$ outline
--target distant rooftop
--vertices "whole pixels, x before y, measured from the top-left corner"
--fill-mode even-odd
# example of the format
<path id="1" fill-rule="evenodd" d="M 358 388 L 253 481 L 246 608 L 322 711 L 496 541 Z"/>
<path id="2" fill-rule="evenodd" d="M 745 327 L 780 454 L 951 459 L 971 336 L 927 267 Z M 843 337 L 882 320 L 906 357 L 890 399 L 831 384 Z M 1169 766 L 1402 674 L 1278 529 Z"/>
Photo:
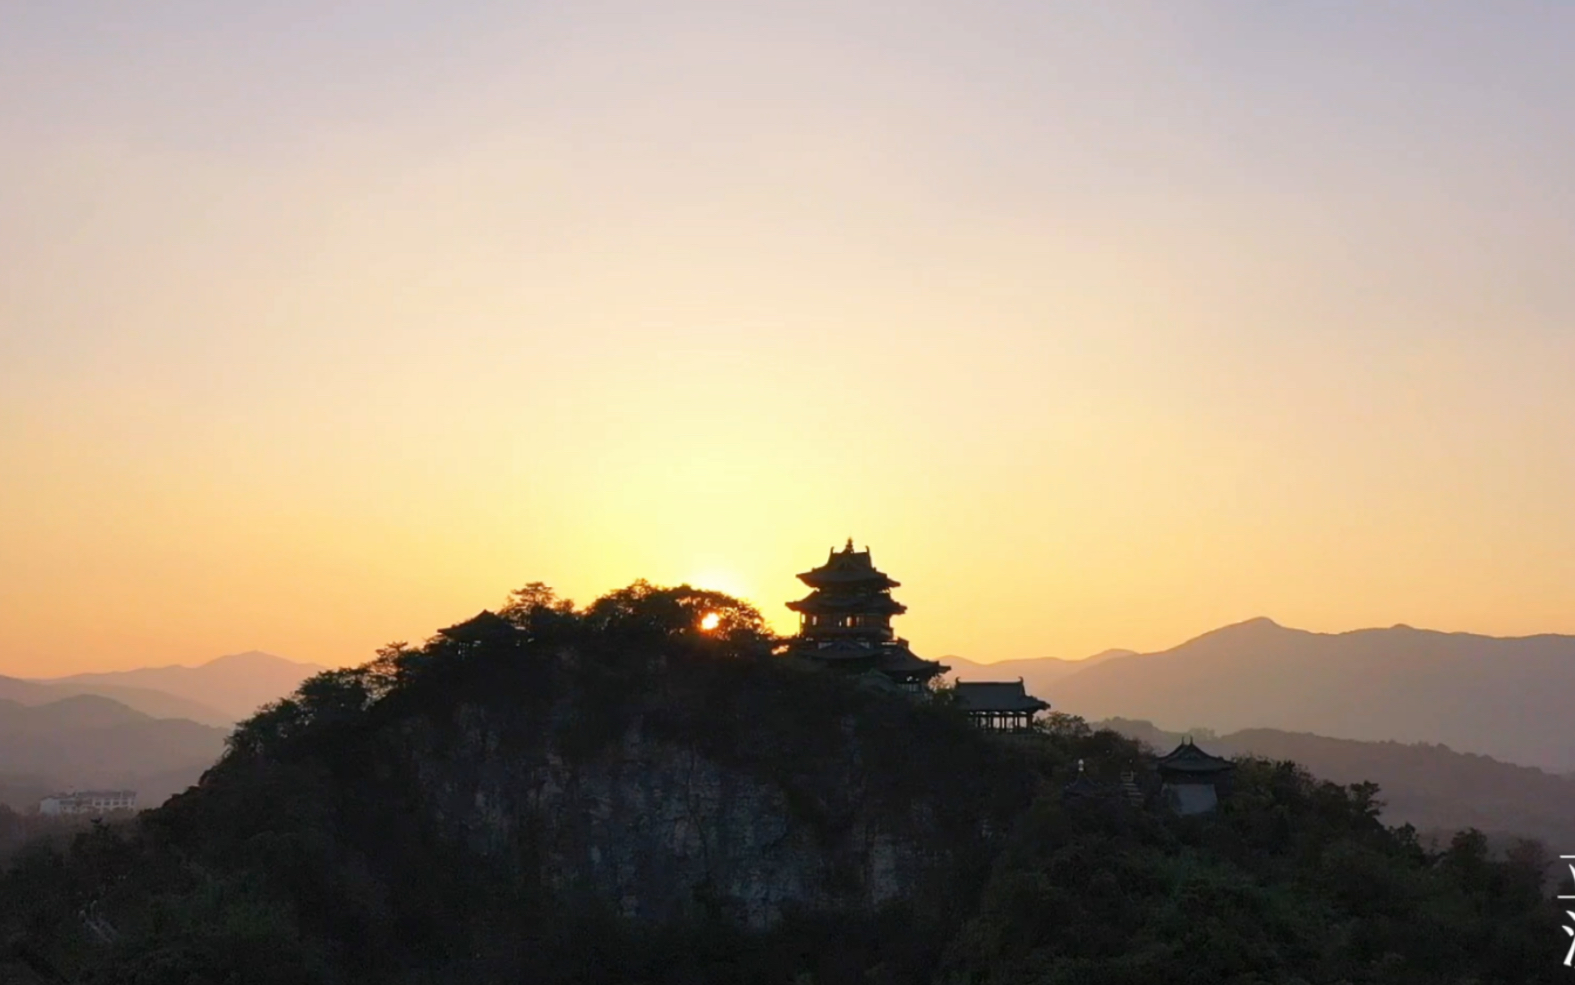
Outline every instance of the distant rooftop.
<path id="1" fill-rule="evenodd" d="M 1234 765 L 1230 760 L 1211 755 L 1195 745 L 1189 737 L 1184 739 L 1174 750 L 1163 756 L 1156 758 L 1155 764 L 1162 772 L 1197 774 L 1215 774 L 1234 769 Z"/>
<path id="2" fill-rule="evenodd" d="M 969 712 L 1036 712 L 1050 709 L 1049 704 L 1026 693 L 1023 678 L 1013 682 L 956 682 L 955 690 L 958 706 L 963 710 Z"/>

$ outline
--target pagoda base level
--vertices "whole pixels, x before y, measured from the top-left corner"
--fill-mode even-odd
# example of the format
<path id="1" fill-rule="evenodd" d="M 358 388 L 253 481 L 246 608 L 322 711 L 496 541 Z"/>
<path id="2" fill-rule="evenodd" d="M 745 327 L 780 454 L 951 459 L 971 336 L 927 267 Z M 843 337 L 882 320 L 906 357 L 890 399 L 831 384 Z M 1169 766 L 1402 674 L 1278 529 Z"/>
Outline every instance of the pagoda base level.
<path id="1" fill-rule="evenodd" d="M 908 654 L 890 654 L 872 653 L 866 656 L 851 657 L 844 654 L 829 657 L 820 655 L 814 648 L 796 648 L 789 651 L 788 655 L 835 673 L 858 678 L 879 678 L 896 690 L 917 694 L 927 692 L 930 680 L 949 669 L 939 663 L 919 660 Z M 913 663 L 924 664 L 929 666 L 912 667 Z"/>
<path id="2" fill-rule="evenodd" d="M 998 712 L 969 712 L 968 716 L 971 723 L 977 728 L 987 731 L 1010 732 L 1023 732 L 1033 730 L 1034 714 L 1026 712 L 1002 713 Z"/>
<path id="3" fill-rule="evenodd" d="M 1218 808 L 1220 800 L 1219 793 L 1213 783 L 1178 783 L 1165 785 L 1160 794 L 1171 810 L 1180 815 L 1187 816 L 1211 813 Z"/>

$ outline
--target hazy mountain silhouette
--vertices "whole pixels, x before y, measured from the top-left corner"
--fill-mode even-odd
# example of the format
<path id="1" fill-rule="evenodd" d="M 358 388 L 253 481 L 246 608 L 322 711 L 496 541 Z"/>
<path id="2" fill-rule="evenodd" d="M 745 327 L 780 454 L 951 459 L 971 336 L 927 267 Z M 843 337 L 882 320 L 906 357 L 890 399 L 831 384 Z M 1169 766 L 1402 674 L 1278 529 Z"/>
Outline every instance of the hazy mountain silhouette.
<path id="1" fill-rule="evenodd" d="M 1111 649 L 1084 659 L 1040 658 L 1010 660 L 987 664 L 980 664 L 958 656 L 944 656 L 940 661 L 950 666 L 949 680 L 961 679 L 971 681 L 1014 680 L 1021 676 L 1029 693 L 1046 695 L 1053 684 L 1070 675 L 1111 658 L 1134 655 L 1135 650 Z"/>
<path id="2" fill-rule="evenodd" d="M 1266 618 L 1222 628 L 1160 653 L 1113 657 L 1064 676 L 1040 694 L 1057 709 L 1093 720 L 1114 717 L 1150 720 L 1170 729 L 1205 727 L 1221 732 L 1265 727 L 1353 739 L 1435 742 L 1511 762 L 1559 771 L 1575 768 L 1575 729 L 1570 728 L 1569 698 L 1575 694 L 1575 637 L 1548 635 L 1508 639 L 1398 627 L 1327 634 L 1285 628 Z"/>
<path id="3" fill-rule="evenodd" d="M 210 725 L 230 725 L 236 720 L 235 716 L 206 704 L 153 689 L 107 684 L 50 683 L 0 676 L 0 701 L 10 701 L 29 706 L 44 705 L 80 695 L 89 694 L 107 698 L 154 718 L 169 718 L 186 719 Z"/>
<path id="4" fill-rule="evenodd" d="M 1252 755 L 1278 761 L 1293 760 L 1320 778 L 1341 784 L 1377 782 L 1386 824 L 1411 823 L 1421 831 L 1448 832 L 1473 827 L 1494 835 L 1536 837 L 1552 846 L 1575 845 L 1575 781 L 1534 768 L 1510 764 L 1482 755 L 1457 752 L 1441 745 L 1359 741 L 1268 729 L 1251 729 L 1220 736 L 1198 735 L 1194 739 L 1209 752 L 1227 756 Z M 1162 731 L 1146 721 L 1112 719 L 1095 724 L 1143 742 L 1164 753 L 1180 741 L 1183 733 Z"/>
<path id="5" fill-rule="evenodd" d="M 120 698 L 111 689 L 155 690 L 218 712 L 218 721 L 229 724 L 248 717 L 262 705 L 288 695 L 305 679 L 325 669 L 320 665 L 295 662 L 256 650 L 222 657 L 194 667 L 170 666 L 78 675 L 37 682 Z M 205 718 L 183 715 L 201 721 L 213 721 L 211 714 Z M 124 701 L 140 710 L 149 710 L 130 701 Z"/>
<path id="6" fill-rule="evenodd" d="M 30 796 L 45 784 L 54 788 L 123 787 L 138 789 L 143 806 L 152 806 L 193 782 L 221 753 L 228 730 L 181 719 L 157 719 L 99 695 L 79 695 L 46 704 L 32 706 L 0 699 L 0 749 L 3 753 L 3 768 L 7 777 L 28 778 L 25 784 L 13 782 Z"/>

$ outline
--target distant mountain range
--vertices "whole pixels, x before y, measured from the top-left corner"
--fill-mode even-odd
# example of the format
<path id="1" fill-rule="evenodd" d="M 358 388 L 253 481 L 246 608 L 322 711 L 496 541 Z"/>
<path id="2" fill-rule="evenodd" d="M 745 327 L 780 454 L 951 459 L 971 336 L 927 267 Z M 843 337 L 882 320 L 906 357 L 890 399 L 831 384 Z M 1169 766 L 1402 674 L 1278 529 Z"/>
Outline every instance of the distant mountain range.
<path id="1" fill-rule="evenodd" d="M 26 705 L 42 705 L 85 694 L 91 694 L 107 698 L 156 718 L 182 718 L 213 725 L 232 725 L 237 720 L 221 710 L 199 702 L 160 691 L 143 688 L 108 685 L 87 686 L 83 685 L 42 683 L 37 681 L 0 676 L 0 699 Z"/>
<path id="2" fill-rule="evenodd" d="M 156 717 L 181 717 L 232 724 L 250 716 L 262 705 L 291 693 L 303 680 L 327 668 L 315 664 L 295 662 L 266 653 L 251 651 L 218 658 L 195 667 L 171 666 L 99 673 L 89 673 L 33 682 L 56 689 L 109 696 Z M 188 704 L 188 712 L 174 715 L 162 714 L 145 706 L 150 694 L 159 694 Z"/>
<path id="3" fill-rule="evenodd" d="M 1053 686 L 1064 678 L 1111 658 L 1136 655 L 1134 650 L 1111 649 L 1084 659 L 1038 658 L 1011 660 L 988 664 L 979 664 L 958 656 L 947 656 L 940 658 L 940 662 L 952 668 L 948 676 L 949 680 L 986 681 L 1010 681 L 1021 677 L 1028 692 L 1036 694 L 1048 694 Z"/>
<path id="4" fill-rule="evenodd" d="M 256 652 L 222 657 L 196 667 L 174 666 L 36 680 L 0 677 L 0 802 L 22 811 L 36 806 L 41 796 L 56 789 L 105 787 L 137 789 L 141 806 L 153 806 L 191 785 L 218 757 L 231 727 L 264 704 L 290 694 L 306 678 L 325 668 Z"/>
<path id="5" fill-rule="evenodd" d="M 46 704 L 31 706 L 0 699 L 0 795 L 20 810 L 35 806 L 42 790 L 68 788 L 129 788 L 138 790 L 142 806 L 152 806 L 193 783 L 220 755 L 228 730 L 183 719 L 157 719 L 99 695 L 79 695 Z"/>
<path id="6" fill-rule="evenodd" d="M 1575 850 L 1575 781 L 1530 767 L 1518 766 L 1480 755 L 1456 752 L 1442 745 L 1367 742 L 1267 729 L 1251 729 L 1221 736 L 1194 734 L 1194 740 L 1207 751 L 1222 756 L 1254 755 L 1277 761 L 1293 760 L 1317 777 L 1344 785 L 1371 780 L 1379 785 L 1385 824 L 1411 823 L 1421 832 L 1454 832 L 1471 826 L 1502 839 L 1511 836 L 1536 837 L 1558 852 Z M 1166 732 L 1145 721 L 1115 719 L 1094 723 L 1148 744 L 1160 752 L 1170 751 L 1182 738 L 1182 733 Z"/>
<path id="7" fill-rule="evenodd" d="M 1031 690 L 1060 710 L 1094 720 L 1109 718 L 1145 719 L 1171 729 L 1209 728 L 1219 732 L 1268 728 L 1361 740 L 1440 743 L 1510 762 L 1564 773 L 1575 769 L 1575 637 L 1551 635 L 1509 638 L 1420 630 L 1402 626 L 1326 635 L 1283 627 L 1265 618 L 1219 629 L 1160 653 L 1106 655 L 1091 661 L 1019 661 L 981 666 L 948 657 L 963 677 L 1023 677 Z"/>

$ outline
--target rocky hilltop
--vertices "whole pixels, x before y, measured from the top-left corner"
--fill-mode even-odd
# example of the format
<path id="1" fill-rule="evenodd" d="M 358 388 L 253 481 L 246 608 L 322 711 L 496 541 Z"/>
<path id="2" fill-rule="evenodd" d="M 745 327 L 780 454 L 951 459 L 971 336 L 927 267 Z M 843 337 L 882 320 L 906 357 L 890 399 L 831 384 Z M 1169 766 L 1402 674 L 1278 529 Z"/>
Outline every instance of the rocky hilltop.
<path id="1" fill-rule="evenodd" d="M 820 985 L 941 982 L 1395 982 L 1551 980 L 1558 926 L 1540 881 L 1549 855 L 1533 845 L 1500 862 L 1468 831 L 1437 852 L 1379 822 L 1374 788 L 1319 783 L 1291 764 L 1243 760 L 1219 816 L 1180 819 L 1114 794 L 1123 771 L 1142 768 L 1138 744 L 1062 715 L 1031 734 L 997 737 L 974 731 L 943 691 L 920 701 L 779 655 L 755 610 L 722 595 L 637 584 L 578 610 L 531 585 L 501 610 L 446 629 L 422 646 L 391 645 L 365 667 L 323 672 L 235 729 L 222 760 L 194 788 L 128 825 L 96 827 L 65 852 L 25 851 L 0 881 L 0 980 L 11 982 L 453 985 L 491 982 Z"/>
<path id="2" fill-rule="evenodd" d="M 445 629 L 422 647 L 393 646 L 367 667 L 322 673 L 236 729 L 226 755 L 199 786 L 145 817 L 118 857 L 129 873 L 179 853 L 204 874 L 182 873 L 164 888 L 184 899 L 215 873 L 228 873 L 312 940 L 333 941 L 332 955 L 307 950 L 301 960 L 373 969 L 390 980 L 411 963 L 464 961 L 467 975 L 520 966 L 522 947 L 539 957 L 564 927 L 618 926 L 626 933 L 708 925 L 718 941 L 730 933 L 766 933 L 809 920 L 850 927 L 895 918 L 919 928 L 953 926 L 988 878 L 990 859 L 1042 784 L 1042 769 L 1023 747 L 991 741 L 942 703 L 918 702 L 775 656 L 757 612 L 721 595 L 635 586 L 577 613 L 538 600 Z M 141 899 L 109 893 L 98 904 L 132 928 L 145 917 L 146 875 L 139 875 Z M 935 962 L 947 937 L 940 931 L 913 959 Z M 522 937 L 497 929 L 525 924 L 539 929 Z M 712 631 L 695 629 L 705 614 L 721 616 Z"/>
<path id="3" fill-rule="evenodd" d="M 607 902 L 622 918 L 659 922 L 719 912 L 750 928 L 771 928 L 792 908 L 865 912 L 911 897 L 925 880 L 952 876 L 961 857 L 984 848 L 992 805 L 1001 831 L 1031 795 L 1032 778 L 961 725 L 887 695 L 859 692 L 821 674 L 743 663 L 691 677 L 694 667 L 666 669 L 670 689 L 650 689 L 598 710 L 602 734 L 588 739 L 574 649 L 563 649 L 532 673 L 557 679 L 558 693 L 524 702 L 508 691 L 426 711 L 393 724 L 380 760 L 422 816 L 486 864 L 537 883 L 555 896 Z M 935 765 L 963 767 L 957 773 L 929 774 Z M 1005 798 L 990 780 L 1006 781 Z"/>

